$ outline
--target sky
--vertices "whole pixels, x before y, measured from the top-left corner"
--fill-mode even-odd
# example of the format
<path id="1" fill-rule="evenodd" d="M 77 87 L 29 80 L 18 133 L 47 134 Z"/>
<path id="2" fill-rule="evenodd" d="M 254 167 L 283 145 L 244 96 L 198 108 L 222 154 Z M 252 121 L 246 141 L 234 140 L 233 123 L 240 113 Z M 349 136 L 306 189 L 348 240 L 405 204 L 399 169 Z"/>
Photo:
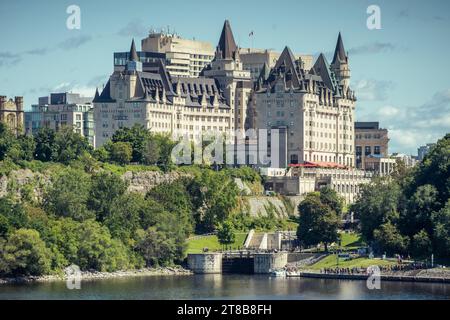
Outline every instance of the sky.
<path id="1" fill-rule="evenodd" d="M 141 39 L 145 37 L 150 29 L 170 28 L 185 38 L 207 41 L 216 47 L 225 18 L 230 21 L 236 42 L 241 47 L 265 48 L 280 51 L 287 45 L 296 53 L 312 54 L 316 56 L 322 51 L 331 62 L 338 34 L 342 33 L 345 48 L 348 53 L 352 77 L 350 84 L 357 96 L 356 113 L 357 121 L 379 121 L 381 127 L 389 129 L 390 151 L 417 155 L 417 147 L 435 141 L 450 131 L 450 64 L 449 59 L 450 1 L 442 0 L 417 1 L 411 0 L 368 1 L 364 0 L 326 0 L 318 1 L 286 0 L 271 1 L 259 0 L 183 0 L 147 1 L 131 0 L 124 1 L 106 0 L 41 0 L 0 0 L 0 94 L 9 96 L 24 96 L 26 110 L 37 102 L 39 96 L 45 96 L 52 92 L 76 92 L 93 97 L 96 88 L 105 84 L 113 69 L 113 52 L 129 50 L 131 39 L 135 38 L 139 51 Z M 66 11 L 70 5 L 78 5 L 81 11 L 81 28 L 69 30 L 66 25 L 69 15 Z M 370 30 L 365 23 L 370 15 L 366 10 L 371 4 L 380 7 L 381 29 Z M 253 30 L 253 38 L 248 37 Z"/>

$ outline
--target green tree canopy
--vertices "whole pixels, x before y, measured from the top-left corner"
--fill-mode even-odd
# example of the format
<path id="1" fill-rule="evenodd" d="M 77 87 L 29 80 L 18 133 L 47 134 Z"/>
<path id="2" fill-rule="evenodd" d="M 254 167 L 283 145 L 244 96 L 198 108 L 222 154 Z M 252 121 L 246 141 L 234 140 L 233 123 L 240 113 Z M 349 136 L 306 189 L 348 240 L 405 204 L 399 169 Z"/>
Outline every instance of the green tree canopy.
<path id="1" fill-rule="evenodd" d="M 44 206 L 49 212 L 62 217 L 69 217 L 79 221 L 95 217 L 95 215 L 92 211 L 88 210 L 87 204 L 91 190 L 91 181 L 89 176 L 84 171 L 68 168 L 59 173 L 54 179 L 53 183 L 46 192 L 44 198 Z"/>
<path id="2" fill-rule="evenodd" d="M 129 164 L 132 158 L 132 148 L 129 142 L 116 142 L 109 145 L 108 146 L 108 151 L 110 158 L 111 161 L 121 165 Z"/>
<path id="3" fill-rule="evenodd" d="M 217 233 L 217 236 L 220 244 L 225 245 L 230 245 L 234 243 L 236 238 L 235 233 L 233 226 L 233 224 L 229 221 L 225 221 L 219 225 Z"/>
<path id="4" fill-rule="evenodd" d="M 383 251 L 390 255 L 397 254 L 401 254 L 405 253 L 409 244 L 408 237 L 402 236 L 394 224 L 389 221 L 382 225 L 373 232 L 374 236 L 373 237 L 376 247 L 377 246 Z"/>
<path id="5" fill-rule="evenodd" d="M 36 230 L 28 229 L 18 229 L 9 236 L 7 242 L 3 242 L 3 247 L 0 251 L 0 265 L 6 270 L 0 270 L 1 271 L 7 274 L 18 275 L 37 275 L 48 274 L 51 270 L 51 265 L 50 250 L 46 247 L 45 242 L 41 239 L 39 234 Z"/>
<path id="6" fill-rule="evenodd" d="M 87 208 L 96 213 L 97 220 L 102 221 L 110 214 L 114 201 L 124 195 L 127 189 L 128 185 L 121 177 L 113 173 L 109 173 L 104 171 L 102 172 L 96 173 L 91 176 L 91 189 L 87 203 Z"/>
<path id="7" fill-rule="evenodd" d="M 53 151 L 52 156 L 52 160 L 58 162 L 68 164 L 70 161 L 78 159 L 84 152 L 92 152 L 92 148 L 89 144 L 87 139 L 80 134 L 75 132 L 72 127 L 68 126 L 63 126 L 57 131 L 55 135 Z"/>
<path id="8" fill-rule="evenodd" d="M 333 242 L 337 241 L 339 238 L 337 230 L 340 224 L 340 219 L 336 212 L 327 204 L 324 204 L 321 200 L 319 193 L 309 193 L 306 197 L 298 206 L 299 214 L 299 225 L 297 231 L 297 236 L 302 244 L 308 246 L 323 243 L 327 252 L 328 248 L 328 245 Z"/>
<path id="9" fill-rule="evenodd" d="M 399 216 L 398 211 L 398 202 L 401 195 L 401 190 L 399 185 L 392 180 L 379 178 L 366 185 L 361 186 L 361 191 L 360 195 L 352 207 L 356 217 L 360 219 L 361 227 L 361 233 L 364 239 L 369 242 L 373 240 L 373 231 L 383 224 L 389 221 L 396 222 Z"/>

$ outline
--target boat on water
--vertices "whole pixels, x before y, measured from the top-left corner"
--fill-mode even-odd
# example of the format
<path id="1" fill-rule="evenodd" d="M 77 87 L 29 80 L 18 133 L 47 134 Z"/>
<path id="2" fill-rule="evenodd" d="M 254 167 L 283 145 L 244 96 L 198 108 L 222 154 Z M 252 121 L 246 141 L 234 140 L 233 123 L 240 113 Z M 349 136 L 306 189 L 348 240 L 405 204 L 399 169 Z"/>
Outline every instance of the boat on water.
<path id="1" fill-rule="evenodd" d="M 286 277 L 286 271 L 284 270 L 274 270 L 270 272 L 270 275 L 276 277 Z"/>

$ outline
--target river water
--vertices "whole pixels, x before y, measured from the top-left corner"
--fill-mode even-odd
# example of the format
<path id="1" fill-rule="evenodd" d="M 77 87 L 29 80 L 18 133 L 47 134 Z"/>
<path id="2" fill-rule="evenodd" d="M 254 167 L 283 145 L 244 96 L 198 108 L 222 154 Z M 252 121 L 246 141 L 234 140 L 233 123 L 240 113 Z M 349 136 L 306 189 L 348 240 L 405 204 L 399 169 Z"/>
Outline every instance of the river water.
<path id="1" fill-rule="evenodd" d="M 80 289 L 68 289 L 64 281 L 15 285 L 0 285 L 0 299 L 255 299 L 259 300 L 270 299 L 410 299 L 450 299 L 450 284 L 427 283 L 389 282 L 385 281 L 381 283 L 381 289 L 368 290 L 365 281 L 353 280 L 314 279 L 300 278 L 276 278 L 263 275 L 195 275 L 193 276 L 152 276 L 82 281 Z"/>

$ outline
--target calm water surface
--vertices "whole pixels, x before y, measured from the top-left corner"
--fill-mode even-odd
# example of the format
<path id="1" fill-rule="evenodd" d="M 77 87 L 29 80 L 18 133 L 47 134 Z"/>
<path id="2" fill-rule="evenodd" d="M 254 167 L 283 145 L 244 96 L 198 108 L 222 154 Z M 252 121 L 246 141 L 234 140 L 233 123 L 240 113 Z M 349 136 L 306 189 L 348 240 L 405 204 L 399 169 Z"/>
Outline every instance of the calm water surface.
<path id="1" fill-rule="evenodd" d="M 17 285 L 0 285 L 0 299 L 259 299 L 400 299 L 450 299 L 450 284 L 409 283 L 405 282 L 382 282 L 380 290 L 368 290 L 365 281 L 334 280 L 328 279 L 283 278 L 249 275 L 196 275 L 194 276 L 154 276 L 86 281 L 82 281 L 80 290 L 67 290 L 65 281 L 45 283 Z"/>

